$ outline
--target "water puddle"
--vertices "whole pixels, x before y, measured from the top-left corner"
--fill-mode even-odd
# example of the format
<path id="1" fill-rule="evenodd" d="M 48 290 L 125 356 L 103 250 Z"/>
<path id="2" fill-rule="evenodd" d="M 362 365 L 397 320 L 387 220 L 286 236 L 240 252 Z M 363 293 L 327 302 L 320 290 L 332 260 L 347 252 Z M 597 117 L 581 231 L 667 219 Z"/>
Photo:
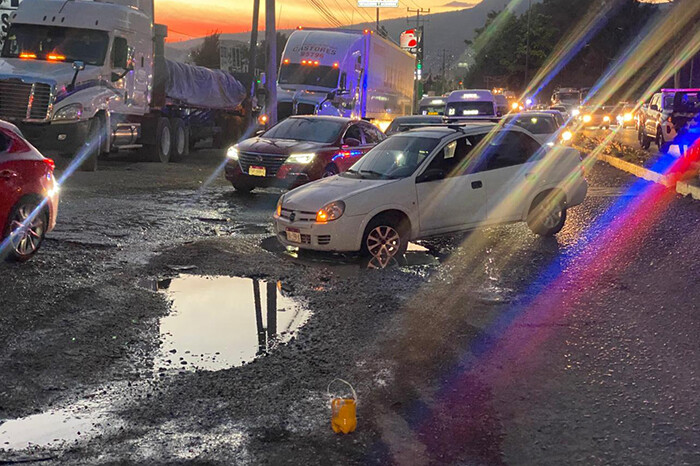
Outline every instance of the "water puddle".
<path id="1" fill-rule="evenodd" d="M 0 426 L 0 450 L 21 450 L 29 448 L 53 447 L 67 443 L 88 439 L 105 430 L 118 428 L 121 422 L 114 420 L 104 408 L 100 409 L 92 404 L 84 402 L 68 408 L 50 411 L 4 422 Z"/>
<path id="2" fill-rule="evenodd" d="M 383 269 L 402 266 L 407 267 L 432 266 L 440 264 L 440 260 L 426 248 L 416 243 L 409 243 L 406 253 L 402 258 L 384 257 L 373 257 L 367 258 L 351 253 L 336 253 L 306 250 L 301 251 L 297 248 L 290 247 L 286 248 L 279 243 L 274 237 L 264 239 L 260 246 L 269 252 L 287 257 L 299 262 L 311 265 L 315 264 L 332 266 L 335 270 L 344 269 L 349 273 L 359 270 L 368 269 Z"/>
<path id="3" fill-rule="evenodd" d="M 155 370 L 159 372 L 190 370 L 220 370 L 241 365 L 269 352 L 281 344 L 287 343 L 307 321 L 312 313 L 306 310 L 283 289 L 281 283 L 269 282 L 248 278 L 217 276 L 181 275 L 175 278 L 156 282 L 158 290 L 163 291 L 172 302 L 172 312 L 160 321 L 161 348 L 155 359 Z"/>

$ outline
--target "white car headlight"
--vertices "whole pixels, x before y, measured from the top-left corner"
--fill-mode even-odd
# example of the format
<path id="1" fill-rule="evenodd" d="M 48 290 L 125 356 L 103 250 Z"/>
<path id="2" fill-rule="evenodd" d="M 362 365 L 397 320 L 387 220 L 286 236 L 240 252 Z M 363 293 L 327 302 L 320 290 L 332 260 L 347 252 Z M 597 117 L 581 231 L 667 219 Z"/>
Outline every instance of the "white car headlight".
<path id="1" fill-rule="evenodd" d="M 604 116 L 603 120 L 606 122 L 610 122 L 611 118 L 608 116 Z"/>
<path id="2" fill-rule="evenodd" d="M 68 105 L 56 111 L 53 117 L 53 121 L 73 121 L 78 120 L 82 117 L 83 111 L 83 105 L 79 103 Z"/>
<path id="3" fill-rule="evenodd" d="M 342 216 L 344 212 L 345 208 L 345 203 L 342 201 L 335 201 L 328 204 L 318 211 L 317 214 L 316 221 L 319 223 L 325 223 L 331 221 L 336 220 Z"/>
<path id="4" fill-rule="evenodd" d="M 311 162 L 315 158 L 316 154 L 314 153 L 299 153 L 290 155 L 287 159 L 285 163 L 307 164 Z"/>
<path id="5" fill-rule="evenodd" d="M 580 110 L 578 109 L 573 109 L 572 114 L 574 116 L 576 116 L 580 115 Z"/>
<path id="6" fill-rule="evenodd" d="M 572 139 L 573 135 L 571 132 L 567 130 L 562 133 L 562 140 L 564 141 L 568 141 Z"/>
<path id="7" fill-rule="evenodd" d="M 589 115 L 584 115 L 583 118 L 583 122 L 586 123 L 590 123 L 592 121 L 592 117 Z"/>
<path id="8" fill-rule="evenodd" d="M 236 146 L 232 146 L 227 149 L 227 158 L 236 161 L 239 159 L 239 152 Z"/>

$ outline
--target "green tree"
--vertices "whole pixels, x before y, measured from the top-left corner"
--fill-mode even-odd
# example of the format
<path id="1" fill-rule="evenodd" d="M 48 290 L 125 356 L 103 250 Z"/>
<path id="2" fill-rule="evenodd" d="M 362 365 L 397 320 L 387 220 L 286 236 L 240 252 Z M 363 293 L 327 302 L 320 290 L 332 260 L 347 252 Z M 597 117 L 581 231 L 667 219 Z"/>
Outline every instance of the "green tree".
<path id="1" fill-rule="evenodd" d="M 212 69 L 220 69 L 220 32 L 215 32 L 205 37 L 201 45 L 191 52 L 190 57 L 191 62 L 196 65 L 206 67 Z"/>

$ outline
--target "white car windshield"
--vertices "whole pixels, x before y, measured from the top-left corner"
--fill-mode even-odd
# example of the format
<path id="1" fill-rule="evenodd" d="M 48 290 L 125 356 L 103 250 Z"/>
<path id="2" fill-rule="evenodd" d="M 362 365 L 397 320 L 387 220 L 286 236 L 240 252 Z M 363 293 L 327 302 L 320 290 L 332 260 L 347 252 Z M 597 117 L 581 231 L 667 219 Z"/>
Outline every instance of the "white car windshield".
<path id="1" fill-rule="evenodd" d="M 419 135 L 394 135 L 376 146 L 346 172 L 339 175 L 345 177 L 379 179 L 391 179 L 404 178 L 413 174 L 416 170 L 438 145 L 441 139 L 436 135 L 435 137 L 426 136 L 424 132 Z"/>

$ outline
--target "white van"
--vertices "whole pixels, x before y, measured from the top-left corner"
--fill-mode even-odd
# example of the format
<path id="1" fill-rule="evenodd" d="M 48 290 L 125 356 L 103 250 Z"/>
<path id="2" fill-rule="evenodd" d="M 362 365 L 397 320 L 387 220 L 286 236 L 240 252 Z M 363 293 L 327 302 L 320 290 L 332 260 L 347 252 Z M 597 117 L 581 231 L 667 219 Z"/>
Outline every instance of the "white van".
<path id="1" fill-rule="evenodd" d="M 459 90 L 448 94 L 445 110 L 445 119 L 449 122 L 465 121 L 469 120 L 491 118 L 497 118 L 501 116 L 498 110 L 496 101 L 491 91 L 487 90 Z"/>

